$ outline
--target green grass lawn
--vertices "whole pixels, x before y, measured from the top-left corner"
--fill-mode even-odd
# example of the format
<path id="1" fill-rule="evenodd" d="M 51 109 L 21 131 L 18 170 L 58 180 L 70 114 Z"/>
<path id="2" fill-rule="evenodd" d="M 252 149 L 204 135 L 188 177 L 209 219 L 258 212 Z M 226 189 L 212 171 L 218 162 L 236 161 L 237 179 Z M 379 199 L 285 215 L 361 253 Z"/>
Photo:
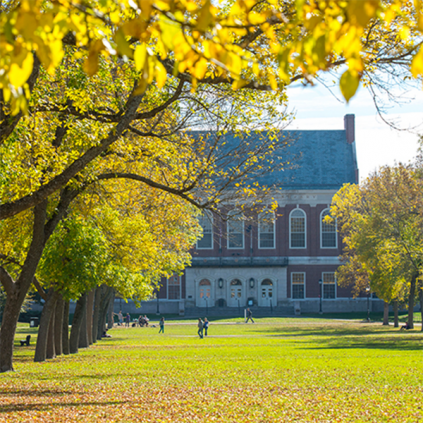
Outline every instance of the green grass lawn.
<path id="1" fill-rule="evenodd" d="M 113 338 L 104 340 L 76 355 L 62 357 L 43 363 L 32 363 L 34 347 L 16 347 L 15 360 L 16 373 L 0 374 L 0 421 L 21 421 L 64 422 L 68 421 L 103 422 L 292 422 L 418 422 L 423 421 L 423 386 L 422 333 L 418 329 L 404 333 L 392 327 L 354 322 L 302 318 L 295 319 L 265 318 L 247 326 L 235 318 L 231 322 L 215 321 L 210 325 L 208 338 L 198 339 L 195 321 L 173 321 L 166 324 L 164 335 L 158 333 L 158 328 L 118 328 L 111 331 Z M 17 341 L 35 330 L 20 326 Z"/>

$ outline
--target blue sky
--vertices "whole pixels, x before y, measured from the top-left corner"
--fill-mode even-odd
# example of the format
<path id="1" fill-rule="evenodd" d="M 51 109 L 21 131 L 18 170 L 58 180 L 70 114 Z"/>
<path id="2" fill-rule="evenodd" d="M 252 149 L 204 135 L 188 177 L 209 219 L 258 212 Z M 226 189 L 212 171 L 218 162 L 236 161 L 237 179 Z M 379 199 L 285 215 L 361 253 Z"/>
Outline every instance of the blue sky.
<path id="1" fill-rule="evenodd" d="M 400 106 L 393 104 L 386 116 L 390 119 L 395 120 L 396 124 L 404 128 L 415 128 L 410 131 L 397 131 L 392 129 L 378 116 L 370 96 L 366 89 L 360 89 L 354 98 L 347 104 L 339 101 L 322 85 L 304 87 L 300 85 L 288 87 L 289 105 L 288 110 L 296 113 L 296 119 L 287 129 L 343 129 L 343 118 L 345 114 L 355 114 L 356 146 L 361 180 L 380 166 L 387 165 L 392 165 L 396 162 L 406 163 L 415 157 L 417 150 L 417 133 L 423 134 L 423 91 L 419 89 L 412 90 L 408 95 L 412 100 Z"/>

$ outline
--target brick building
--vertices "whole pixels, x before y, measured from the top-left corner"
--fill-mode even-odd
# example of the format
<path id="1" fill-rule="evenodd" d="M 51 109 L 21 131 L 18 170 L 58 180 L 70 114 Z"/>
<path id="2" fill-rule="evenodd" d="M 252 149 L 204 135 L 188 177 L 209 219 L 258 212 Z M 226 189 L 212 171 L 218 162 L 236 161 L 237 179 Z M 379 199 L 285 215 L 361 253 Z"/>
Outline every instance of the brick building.
<path id="1" fill-rule="evenodd" d="M 336 282 L 335 272 L 339 264 L 342 243 L 336 229 L 336 224 L 328 224 L 322 220 L 328 213 L 333 196 L 344 183 L 358 183 L 358 171 L 355 147 L 354 115 L 345 115 L 344 120 L 344 130 L 281 131 L 278 136 L 288 135 L 296 141 L 289 148 L 289 153 L 296 157 L 295 168 L 272 172 L 259 182 L 275 188 L 274 197 L 278 204 L 276 213 L 264 212 L 250 220 L 238 218 L 226 222 L 215 216 L 205 216 L 200 220 L 205 234 L 192 251 L 193 258 L 191 267 L 187 268 L 183 276 L 175 276 L 163 281 L 157 302 L 142 303 L 144 310 L 157 306 L 161 313 L 184 313 L 193 314 L 207 310 L 208 314 L 237 311 L 249 306 L 257 311 L 264 310 L 289 314 L 296 312 L 317 312 L 321 307 L 324 312 L 366 310 L 366 298 L 353 299 L 349 289 L 339 287 Z"/>

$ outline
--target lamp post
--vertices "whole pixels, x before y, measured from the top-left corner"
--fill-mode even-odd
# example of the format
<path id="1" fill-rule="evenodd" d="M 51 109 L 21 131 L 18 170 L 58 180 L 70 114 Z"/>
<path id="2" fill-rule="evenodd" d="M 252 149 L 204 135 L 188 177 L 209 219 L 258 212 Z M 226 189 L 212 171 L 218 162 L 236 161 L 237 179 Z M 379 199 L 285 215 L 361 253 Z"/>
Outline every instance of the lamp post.
<path id="1" fill-rule="evenodd" d="M 207 296 L 204 296 L 204 299 L 206 303 L 206 315 L 208 315 L 208 305 Z"/>
<path id="2" fill-rule="evenodd" d="M 323 282 L 322 279 L 319 279 L 318 284 L 319 282 L 319 289 L 320 295 L 319 293 L 320 301 L 319 314 L 320 314 L 324 313 L 322 311 L 322 300 L 323 294 L 322 290 L 323 286 Z"/>
<path id="3" fill-rule="evenodd" d="M 367 298 L 367 322 L 370 322 L 370 300 L 369 302 L 370 298 L 370 287 L 368 287 L 366 288 Z"/>

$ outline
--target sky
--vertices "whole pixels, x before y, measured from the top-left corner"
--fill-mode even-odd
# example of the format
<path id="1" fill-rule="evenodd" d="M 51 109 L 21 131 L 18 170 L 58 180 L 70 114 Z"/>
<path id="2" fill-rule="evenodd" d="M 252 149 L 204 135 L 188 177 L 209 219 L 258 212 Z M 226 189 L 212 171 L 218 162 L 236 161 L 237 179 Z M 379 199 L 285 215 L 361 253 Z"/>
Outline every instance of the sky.
<path id="1" fill-rule="evenodd" d="M 418 133 L 423 134 L 423 91 L 417 88 L 411 91 L 407 96 L 413 99 L 400 106 L 393 104 L 386 116 L 402 128 L 409 128 L 418 127 L 408 131 L 397 131 L 389 127 L 378 115 L 372 100 L 366 89 L 360 88 L 356 96 L 351 99 L 349 104 L 342 103 L 331 94 L 329 90 L 322 85 L 311 86 L 296 85 L 288 88 L 289 103 L 288 110 L 295 113 L 295 121 L 286 129 L 344 129 L 343 122 L 344 114 L 355 114 L 355 132 L 357 156 L 360 180 L 365 179 L 368 175 L 379 167 L 385 165 L 393 165 L 397 162 L 408 163 L 416 156 L 418 145 Z"/>

